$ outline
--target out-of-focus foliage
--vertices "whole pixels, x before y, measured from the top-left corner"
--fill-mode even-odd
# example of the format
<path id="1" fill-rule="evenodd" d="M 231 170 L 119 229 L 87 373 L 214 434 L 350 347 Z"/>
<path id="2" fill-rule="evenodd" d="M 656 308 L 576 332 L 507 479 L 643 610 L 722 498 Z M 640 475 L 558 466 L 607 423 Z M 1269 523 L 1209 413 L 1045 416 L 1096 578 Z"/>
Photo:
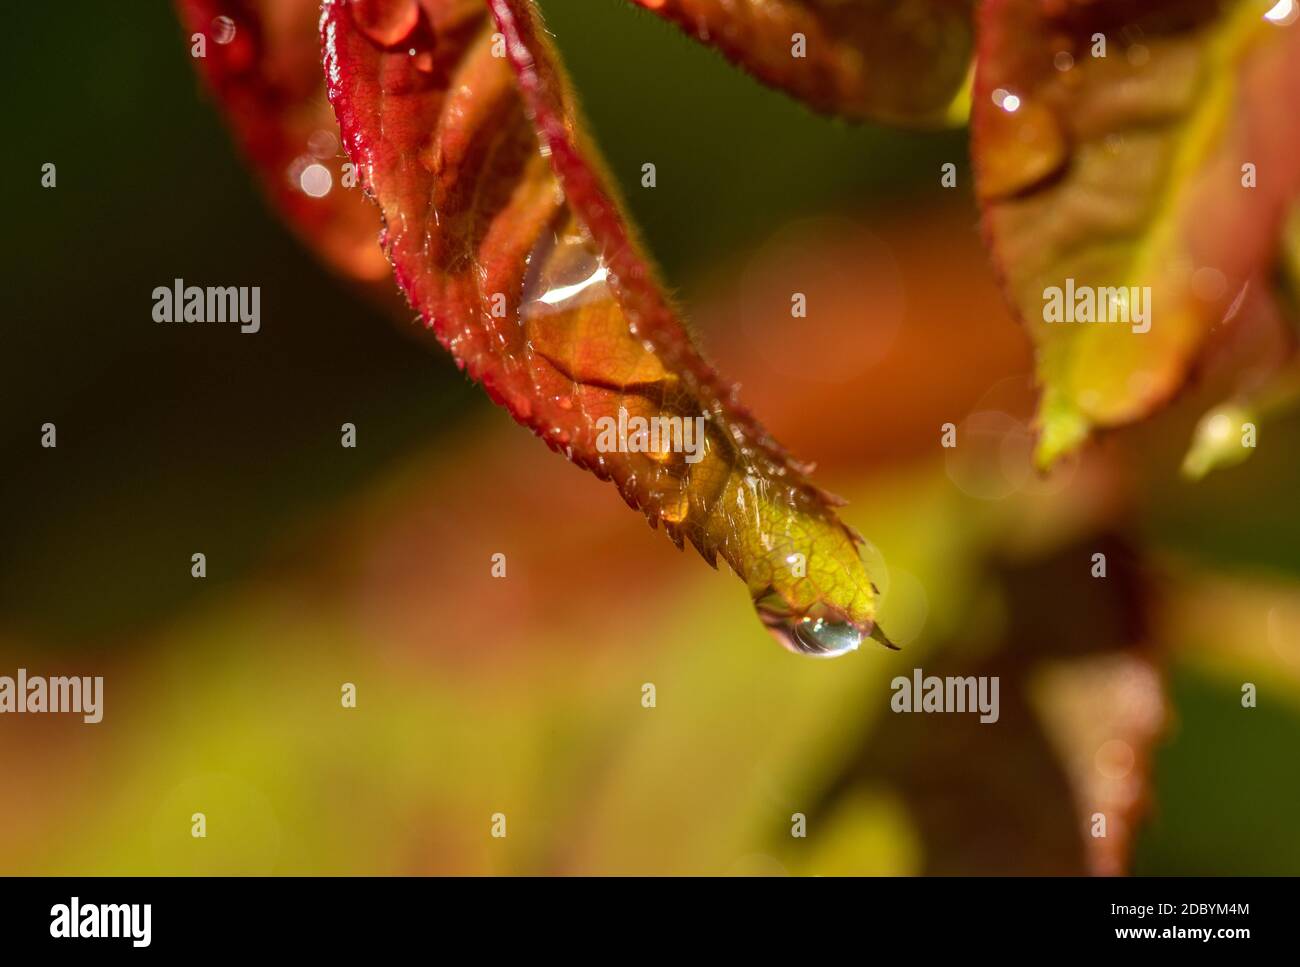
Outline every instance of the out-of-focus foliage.
<path id="1" fill-rule="evenodd" d="M 827 0 L 631 0 L 679 25 L 688 36 L 712 45 L 763 81 L 785 90 L 823 112 L 860 120 L 868 119 L 900 124 L 938 125 L 964 122 L 968 107 L 966 90 L 973 50 L 973 0 L 861 0 L 851 3 Z"/>
<path id="2" fill-rule="evenodd" d="M 1120 427 L 1149 416 L 1183 388 L 1195 365 L 1224 329 L 1273 325 L 1275 346 L 1256 366 L 1274 370 L 1290 355 L 1295 336 L 1272 309 L 1271 279 L 1283 253 L 1283 226 L 1300 193 L 1300 136 L 1291 107 L 1300 96 L 1300 33 L 1295 5 L 1262 0 L 1158 0 L 1137 4 L 1113 0 L 1045 4 L 1030 0 L 994 0 L 982 6 L 972 118 L 973 145 L 987 236 L 1009 294 L 1038 349 L 1040 462 L 1047 464 L 1081 445 L 1094 428 Z M 1052 319 L 1047 303 L 1052 290 L 1070 303 Z M 1095 302 L 1075 317 L 1076 290 Z M 1261 377 L 1250 371 L 1239 377 L 1238 391 Z"/>

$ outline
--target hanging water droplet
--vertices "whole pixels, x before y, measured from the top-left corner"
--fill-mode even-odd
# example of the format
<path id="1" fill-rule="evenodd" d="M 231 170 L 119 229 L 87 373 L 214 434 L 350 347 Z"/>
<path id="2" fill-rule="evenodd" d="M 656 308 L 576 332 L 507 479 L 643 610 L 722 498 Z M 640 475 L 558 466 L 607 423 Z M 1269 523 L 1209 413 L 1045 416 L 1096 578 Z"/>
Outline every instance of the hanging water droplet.
<path id="1" fill-rule="evenodd" d="M 783 646 L 794 653 L 823 658 L 838 657 L 858 649 L 864 637 L 861 631 L 851 624 L 806 617 L 766 624 L 769 629 Z"/>
<path id="2" fill-rule="evenodd" d="M 674 496 L 665 499 L 660 508 L 660 514 L 663 520 L 670 523 L 677 524 L 685 520 L 690 511 L 690 503 L 689 496 L 684 488 Z"/>
<path id="3" fill-rule="evenodd" d="M 756 601 L 755 606 L 759 618 L 782 646 L 793 653 L 824 658 L 838 657 L 858 649 L 866 635 L 857 625 L 826 614 L 820 614 L 817 609 L 803 615 L 792 615 L 777 595 L 771 594 Z"/>
<path id="4" fill-rule="evenodd" d="M 386 47 L 394 46 L 404 40 L 416 27 L 420 13 L 418 0 L 355 0 L 351 7 L 353 18 L 360 29 L 376 44 Z"/>

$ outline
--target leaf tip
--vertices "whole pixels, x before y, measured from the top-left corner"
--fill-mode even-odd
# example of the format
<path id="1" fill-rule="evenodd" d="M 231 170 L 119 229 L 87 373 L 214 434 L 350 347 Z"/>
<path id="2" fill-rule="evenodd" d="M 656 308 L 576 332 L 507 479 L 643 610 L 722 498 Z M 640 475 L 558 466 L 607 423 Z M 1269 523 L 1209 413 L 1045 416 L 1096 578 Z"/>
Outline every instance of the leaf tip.
<path id="1" fill-rule="evenodd" d="M 1046 472 L 1060 459 L 1078 450 L 1088 438 L 1092 424 L 1079 410 L 1067 405 L 1054 405 L 1045 398 L 1039 417 L 1039 437 L 1033 460 L 1038 470 Z"/>

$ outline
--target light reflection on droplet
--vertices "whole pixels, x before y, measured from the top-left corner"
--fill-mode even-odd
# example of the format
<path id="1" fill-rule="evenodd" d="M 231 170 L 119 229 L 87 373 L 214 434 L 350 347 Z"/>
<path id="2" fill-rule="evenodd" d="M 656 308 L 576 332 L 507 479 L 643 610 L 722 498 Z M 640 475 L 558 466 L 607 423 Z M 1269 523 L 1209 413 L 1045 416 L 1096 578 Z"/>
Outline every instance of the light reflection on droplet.
<path id="1" fill-rule="evenodd" d="M 663 520 L 669 523 L 678 524 L 685 520 L 690 510 L 690 501 L 688 492 L 683 488 L 675 495 L 665 499 L 660 508 L 660 513 Z"/>
<path id="2" fill-rule="evenodd" d="M 573 309 L 599 301 L 613 301 L 613 295 L 608 283 L 609 275 L 606 265 L 574 221 L 570 219 L 558 232 L 544 232 L 529 257 L 519 320 L 526 322 L 535 316 Z"/>
<path id="3" fill-rule="evenodd" d="M 769 626 L 779 631 L 778 637 L 794 652 L 806 655 L 825 658 L 838 657 L 858 649 L 863 639 L 862 633 L 854 626 L 841 622 L 834 622 L 821 618 L 812 619 L 806 617 L 783 625 Z"/>
<path id="4" fill-rule="evenodd" d="M 607 279 L 607 268 L 603 265 L 597 265 L 586 278 L 569 285 L 559 286 L 542 293 L 537 300 L 552 306 L 561 306 L 579 296 L 589 288 L 598 285 L 603 286 Z"/>
<path id="5" fill-rule="evenodd" d="M 812 657 L 825 658 L 839 657 L 858 649 L 866 635 L 861 629 L 828 613 L 818 613 L 818 609 L 803 615 L 791 615 L 783 600 L 775 592 L 755 601 L 755 608 L 761 621 L 785 649 L 793 653 Z"/>

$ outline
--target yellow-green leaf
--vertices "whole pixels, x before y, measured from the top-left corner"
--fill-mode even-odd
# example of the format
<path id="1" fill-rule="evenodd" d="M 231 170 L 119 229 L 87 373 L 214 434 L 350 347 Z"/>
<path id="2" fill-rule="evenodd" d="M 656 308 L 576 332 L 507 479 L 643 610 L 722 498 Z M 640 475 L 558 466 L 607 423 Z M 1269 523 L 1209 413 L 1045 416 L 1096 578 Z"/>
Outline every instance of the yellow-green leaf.
<path id="1" fill-rule="evenodd" d="M 1260 0 L 1154 0 L 1143 4 L 1073 0 L 1049 5 L 1029 0 L 993 0 L 983 7 L 973 113 L 974 155 L 986 233 L 1008 292 L 1035 342 L 1040 390 L 1038 461 L 1045 465 L 1082 444 L 1094 429 L 1123 426 L 1149 415 L 1182 389 L 1211 331 L 1231 321 L 1249 280 L 1276 263 L 1284 217 L 1300 193 L 1300 129 L 1293 120 L 1300 93 L 1300 31 L 1294 4 Z"/>

